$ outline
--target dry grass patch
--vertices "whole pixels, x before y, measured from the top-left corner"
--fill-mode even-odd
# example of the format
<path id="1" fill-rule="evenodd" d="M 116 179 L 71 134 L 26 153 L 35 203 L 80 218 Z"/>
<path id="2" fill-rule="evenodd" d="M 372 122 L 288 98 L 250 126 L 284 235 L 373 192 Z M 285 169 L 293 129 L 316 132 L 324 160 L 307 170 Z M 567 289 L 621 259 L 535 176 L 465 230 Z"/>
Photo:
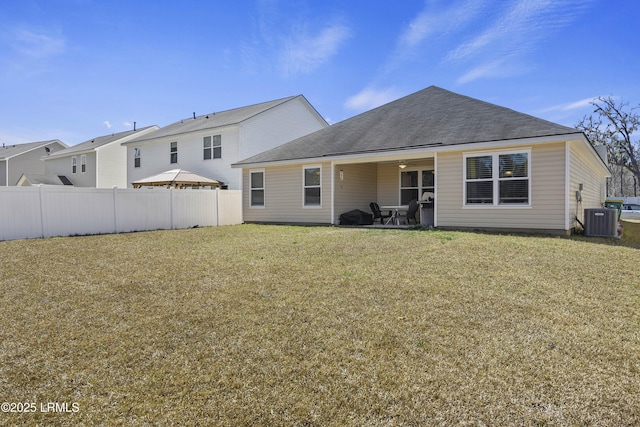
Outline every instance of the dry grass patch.
<path id="1" fill-rule="evenodd" d="M 639 250 L 585 240 L 458 233 L 243 225 L 239 226 L 101 236 L 0 242 L 0 325 L 0 400 L 12 402 L 78 402 L 79 413 L 0 414 L 0 424 L 109 425 L 430 425 L 447 424 L 532 425 L 631 425 L 640 423 L 640 315 Z"/>

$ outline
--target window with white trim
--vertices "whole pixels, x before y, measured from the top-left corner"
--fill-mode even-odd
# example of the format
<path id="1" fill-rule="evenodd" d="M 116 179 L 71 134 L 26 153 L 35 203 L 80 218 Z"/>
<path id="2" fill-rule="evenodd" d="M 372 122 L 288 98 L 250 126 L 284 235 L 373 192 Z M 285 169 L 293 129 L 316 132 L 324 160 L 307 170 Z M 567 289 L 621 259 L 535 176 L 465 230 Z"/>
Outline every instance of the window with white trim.
<path id="1" fill-rule="evenodd" d="M 135 168 L 139 168 L 141 165 L 141 149 L 137 147 L 135 148 L 134 149 L 134 166 Z"/>
<path id="2" fill-rule="evenodd" d="M 205 136 L 203 139 L 203 160 L 217 159 L 221 159 L 221 135 L 215 135 L 211 136 Z"/>
<path id="3" fill-rule="evenodd" d="M 71 160 L 72 160 L 72 174 L 76 174 L 77 172 L 77 157 L 75 156 L 73 156 Z"/>
<path id="4" fill-rule="evenodd" d="M 303 166 L 303 196 L 304 206 L 321 206 L 321 168 L 318 164 L 313 166 Z"/>
<path id="5" fill-rule="evenodd" d="M 530 205 L 530 177 L 529 172 L 530 150 L 523 151 L 464 154 L 464 205 L 469 206 L 500 206 L 507 205 L 526 206 Z"/>
<path id="6" fill-rule="evenodd" d="M 86 155 L 81 155 L 80 161 L 81 165 L 81 173 L 86 173 Z"/>
<path id="7" fill-rule="evenodd" d="M 173 164 L 178 162 L 178 153 L 177 142 L 171 142 L 170 145 L 170 163 L 172 163 Z"/>
<path id="8" fill-rule="evenodd" d="M 408 205 L 411 200 L 421 200 L 422 194 L 425 192 L 434 192 L 434 171 L 430 169 L 426 169 L 422 170 L 404 170 L 400 172 L 400 205 Z"/>
<path id="9" fill-rule="evenodd" d="M 250 170 L 250 207 L 265 207 L 265 174 L 264 170 Z"/>

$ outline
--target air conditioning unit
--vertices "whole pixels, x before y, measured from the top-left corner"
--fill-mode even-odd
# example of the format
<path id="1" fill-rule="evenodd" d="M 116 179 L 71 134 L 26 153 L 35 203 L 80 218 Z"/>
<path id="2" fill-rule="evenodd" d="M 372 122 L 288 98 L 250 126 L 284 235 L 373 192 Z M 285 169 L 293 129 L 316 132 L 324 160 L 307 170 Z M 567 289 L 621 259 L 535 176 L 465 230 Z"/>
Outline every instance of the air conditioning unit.
<path id="1" fill-rule="evenodd" d="M 585 235 L 592 237 L 617 237 L 617 217 L 618 213 L 617 209 L 599 208 L 595 209 L 585 209 L 585 221 L 584 225 L 585 229 Z"/>

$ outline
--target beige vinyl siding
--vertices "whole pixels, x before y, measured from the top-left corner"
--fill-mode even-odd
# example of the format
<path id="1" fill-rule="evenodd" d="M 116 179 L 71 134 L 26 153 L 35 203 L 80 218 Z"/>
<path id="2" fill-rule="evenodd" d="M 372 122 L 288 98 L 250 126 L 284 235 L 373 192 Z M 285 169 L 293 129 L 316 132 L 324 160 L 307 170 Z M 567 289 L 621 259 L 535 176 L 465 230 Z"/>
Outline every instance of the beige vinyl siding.
<path id="1" fill-rule="evenodd" d="M 576 227 L 576 215 L 584 225 L 584 213 L 583 209 L 601 207 L 606 197 L 606 176 L 598 174 L 594 168 L 590 167 L 589 160 L 593 160 L 593 156 L 588 153 L 586 147 L 578 141 L 572 141 L 570 145 L 570 168 L 568 197 L 569 211 L 569 224 L 570 228 Z M 583 183 L 583 189 L 581 193 L 582 198 L 582 202 L 578 203 L 576 199 L 576 192 L 579 188 L 579 183 Z"/>
<path id="2" fill-rule="evenodd" d="M 377 165 L 369 163 L 365 164 L 335 165 L 335 219 L 337 220 L 341 214 L 355 209 L 359 209 L 366 212 L 371 212 L 369 204 L 377 200 Z M 340 171 L 343 170 L 343 181 L 340 180 Z"/>
<path id="3" fill-rule="evenodd" d="M 331 224 L 331 166 L 329 162 L 321 163 L 322 184 L 321 191 L 321 207 L 303 207 L 303 167 L 317 164 L 318 163 L 301 164 L 289 166 L 265 167 L 264 181 L 265 201 L 264 207 L 250 207 L 250 180 L 248 168 L 243 169 L 243 208 L 244 222 L 299 223 Z"/>
<path id="4" fill-rule="evenodd" d="M 443 227 L 460 227 L 483 228 L 512 229 L 516 230 L 533 229 L 549 231 L 565 231 L 565 192 L 564 188 L 565 176 L 565 142 L 549 144 L 531 146 L 531 157 L 529 161 L 529 179 L 531 180 L 530 207 L 465 207 L 463 197 L 463 152 L 450 152 L 438 154 L 438 167 L 436 175 L 437 207 L 437 225 Z M 510 147 L 507 149 L 517 151 L 519 147 Z M 477 150 L 480 155 L 485 150 Z M 530 148 L 523 145 L 522 149 Z"/>

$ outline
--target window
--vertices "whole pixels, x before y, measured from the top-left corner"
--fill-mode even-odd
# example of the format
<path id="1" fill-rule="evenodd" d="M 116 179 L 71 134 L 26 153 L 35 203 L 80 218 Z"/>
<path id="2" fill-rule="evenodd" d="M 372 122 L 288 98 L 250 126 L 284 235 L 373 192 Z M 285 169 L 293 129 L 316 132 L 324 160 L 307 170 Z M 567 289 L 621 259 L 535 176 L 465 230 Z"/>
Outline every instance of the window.
<path id="1" fill-rule="evenodd" d="M 72 174 L 76 174 L 77 172 L 77 157 L 73 156 L 72 159 Z"/>
<path id="2" fill-rule="evenodd" d="M 467 154 L 464 159 L 465 195 L 465 205 L 529 205 L 530 184 L 529 173 L 529 166 L 530 150 L 524 152 L 483 154 L 479 156 Z"/>
<path id="3" fill-rule="evenodd" d="M 303 169 L 303 190 L 304 206 L 321 206 L 321 166 L 305 166 Z"/>
<path id="4" fill-rule="evenodd" d="M 264 196 L 264 170 L 257 170 L 253 171 L 250 171 L 250 206 L 255 207 L 264 207 L 265 203 Z"/>
<path id="5" fill-rule="evenodd" d="M 408 205 L 411 200 L 421 200 L 421 196 L 425 191 L 434 192 L 434 170 L 414 170 L 406 171 L 404 170 L 400 172 L 400 205 Z"/>
<path id="6" fill-rule="evenodd" d="M 173 164 L 178 162 L 178 155 L 177 142 L 171 142 L 170 145 L 170 163 L 172 163 Z"/>
<path id="7" fill-rule="evenodd" d="M 212 136 L 207 136 L 203 138 L 203 160 L 217 159 L 221 158 L 221 135 L 216 135 Z"/>
<path id="8" fill-rule="evenodd" d="M 81 155 L 81 173 L 86 173 L 86 155 Z"/>
<path id="9" fill-rule="evenodd" d="M 134 148 L 134 166 L 135 168 L 139 168 L 141 164 L 141 149 L 139 148 Z"/>

